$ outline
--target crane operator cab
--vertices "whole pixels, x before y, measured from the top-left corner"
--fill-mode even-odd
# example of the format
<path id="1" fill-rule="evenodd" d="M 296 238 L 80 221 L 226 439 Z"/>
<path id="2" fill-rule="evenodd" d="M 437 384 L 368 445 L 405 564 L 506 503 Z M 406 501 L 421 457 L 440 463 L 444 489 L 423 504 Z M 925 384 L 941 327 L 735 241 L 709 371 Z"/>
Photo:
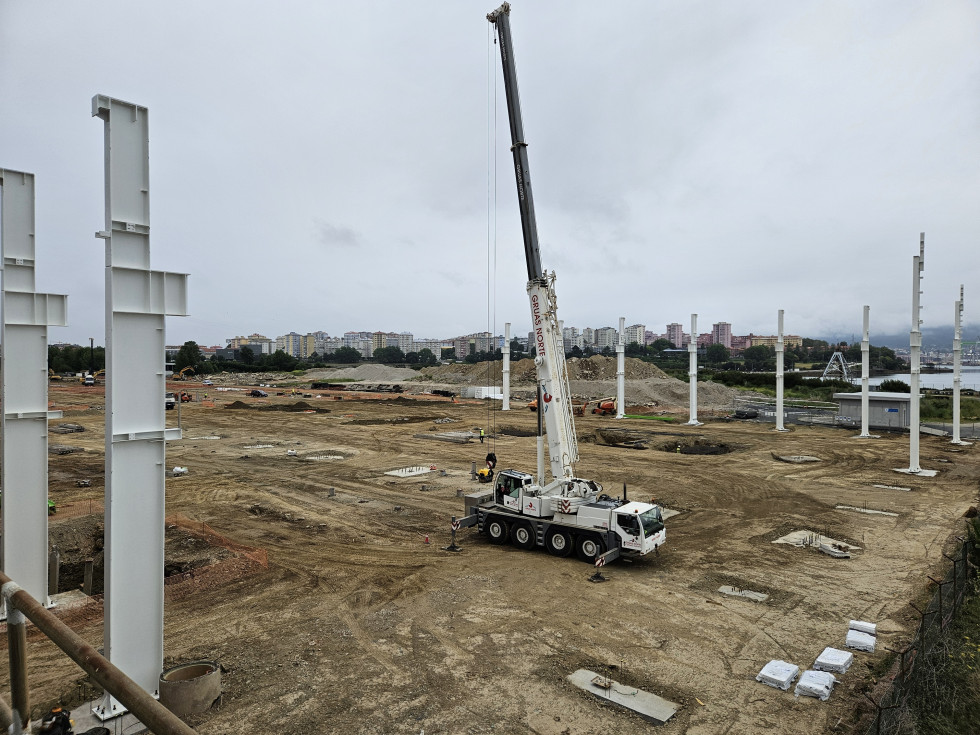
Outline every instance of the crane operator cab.
<path id="1" fill-rule="evenodd" d="M 507 469 L 498 473 L 494 491 L 494 502 L 516 512 L 521 512 L 521 489 L 532 484 L 533 480 L 532 476 L 523 472 Z"/>
<path id="2" fill-rule="evenodd" d="M 642 503 L 631 502 L 624 505 L 614 512 L 615 529 L 621 540 L 621 545 L 624 550 L 638 551 L 642 554 L 655 550 L 665 542 L 665 529 L 660 508 L 656 505 L 652 506 Z"/>

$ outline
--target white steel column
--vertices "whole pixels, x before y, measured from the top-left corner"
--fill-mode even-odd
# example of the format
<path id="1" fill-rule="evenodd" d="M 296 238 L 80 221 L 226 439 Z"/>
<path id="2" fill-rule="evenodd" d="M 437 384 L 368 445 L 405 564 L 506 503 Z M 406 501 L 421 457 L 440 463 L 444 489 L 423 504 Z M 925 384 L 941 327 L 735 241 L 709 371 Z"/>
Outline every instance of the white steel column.
<path id="1" fill-rule="evenodd" d="M 617 384 L 616 419 L 621 419 L 625 417 L 625 317 L 620 317 L 619 322 L 619 332 L 616 346 L 617 366 Z"/>
<path id="2" fill-rule="evenodd" d="M 502 347 L 502 376 L 503 382 L 502 411 L 507 411 L 511 409 L 509 405 L 510 399 L 510 331 L 511 323 L 505 323 L 504 345 Z"/>
<path id="3" fill-rule="evenodd" d="M 156 695 L 163 662 L 163 617 L 165 482 L 165 440 L 180 438 L 180 429 L 167 429 L 164 410 L 165 376 L 165 315 L 186 315 L 186 275 L 150 270 L 148 139 L 147 108 L 99 95 L 93 98 L 92 114 L 104 120 L 105 154 L 106 230 L 96 234 L 106 241 L 106 314 L 105 557 L 104 643 L 106 657 L 148 692 Z M 103 720 L 123 714 L 125 707 L 107 693 L 92 709 Z"/>
<path id="4" fill-rule="evenodd" d="M 862 382 L 861 415 L 861 432 L 858 438 L 871 438 L 869 431 L 869 406 L 870 402 L 869 393 L 870 358 L 869 319 L 870 306 L 866 304 L 863 308 L 863 333 L 861 350 L 862 354 Z"/>
<path id="5" fill-rule="evenodd" d="M 912 328 L 910 334 L 910 380 L 911 384 L 910 407 L 910 460 L 908 468 L 897 470 L 904 473 L 925 476 L 935 476 L 936 471 L 922 469 L 919 464 L 920 422 L 920 378 L 921 344 L 922 337 L 920 328 L 922 323 L 920 302 L 922 273 L 924 269 L 924 233 L 920 233 L 920 254 L 913 257 L 912 306 Z"/>
<path id="6" fill-rule="evenodd" d="M 776 431 L 786 431 L 784 424 L 784 347 L 783 332 L 784 310 L 778 310 L 778 327 L 777 340 L 775 348 L 776 360 Z"/>
<path id="7" fill-rule="evenodd" d="M 35 293 L 35 180 L 33 174 L 0 169 L 1 211 L 0 249 L 3 267 L 0 282 L 2 289 L 2 387 L 0 393 L 3 411 L 0 427 L 2 438 L 2 555 L 4 572 L 46 607 L 52 606 L 48 594 L 48 419 L 62 417 L 61 411 L 48 412 L 47 327 L 67 325 L 67 296 Z"/>
<path id="8" fill-rule="evenodd" d="M 955 304 L 954 321 L 955 325 L 953 347 L 953 362 L 954 366 L 953 389 L 953 436 L 951 443 L 957 445 L 968 445 L 972 443 L 961 440 L 960 431 L 961 375 L 962 349 L 962 316 L 964 305 L 964 288 L 961 284 L 960 291 L 960 299 Z"/>
<path id="9" fill-rule="evenodd" d="M 702 424 L 697 419 L 697 343 L 698 339 L 697 320 L 697 314 L 692 314 L 691 325 L 691 337 L 688 348 L 689 354 L 689 408 L 690 416 L 688 425 L 697 426 Z"/>

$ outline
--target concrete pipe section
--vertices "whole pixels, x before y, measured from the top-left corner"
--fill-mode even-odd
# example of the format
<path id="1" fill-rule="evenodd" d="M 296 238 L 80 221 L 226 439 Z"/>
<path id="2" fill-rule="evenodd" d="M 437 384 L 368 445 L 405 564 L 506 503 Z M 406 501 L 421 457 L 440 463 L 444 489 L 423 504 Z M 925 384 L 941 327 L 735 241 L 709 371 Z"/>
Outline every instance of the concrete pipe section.
<path id="1" fill-rule="evenodd" d="M 168 669 L 161 674 L 159 682 L 159 701 L 169 710 L 177 716 L 207 711 L 221 695 L 220 667 L 215 661 L 195 661 Z"/>

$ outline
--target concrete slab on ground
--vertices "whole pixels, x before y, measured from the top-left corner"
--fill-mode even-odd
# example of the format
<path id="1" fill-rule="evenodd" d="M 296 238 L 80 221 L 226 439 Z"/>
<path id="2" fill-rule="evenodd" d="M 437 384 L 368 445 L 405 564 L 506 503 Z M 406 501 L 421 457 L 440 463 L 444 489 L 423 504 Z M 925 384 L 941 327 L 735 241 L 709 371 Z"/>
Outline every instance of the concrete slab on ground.
<path id="1" fill-rule="evenodd" d="M 567 680 L 579 688 L 594 695 L 600 699 L 626 708 L 636 712 L 646 719 L 659 724 L 664 724 L 680 709 L 679 705 L 648 692 L 624 685 L 587 669 L 580 669 L 568 676 Z"/>

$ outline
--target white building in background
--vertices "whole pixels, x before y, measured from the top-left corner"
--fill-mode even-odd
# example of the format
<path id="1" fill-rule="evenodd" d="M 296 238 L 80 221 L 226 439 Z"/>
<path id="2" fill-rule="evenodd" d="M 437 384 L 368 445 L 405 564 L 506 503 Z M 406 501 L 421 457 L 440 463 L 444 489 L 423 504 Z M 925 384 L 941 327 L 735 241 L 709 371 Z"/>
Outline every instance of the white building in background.
<path id="1" fill-rule="evenodd" d="M 682 347 L 685 343 L 683 329 L 682 325 L 678 323 L 667 324 L 666 339 L 670 342 L 677 348 Z"/>
<path id="2" fill-rule="evenodd" d="M 606 348 L 614 349 L 618 341 L 618 329 L 611 327 L 603 327 L 595 330 L 595 350 L 600 351 Z"/>
<path id="3" fill-rule="evenodd" d="M 587 327 L 582 330 L 583 347 L 595 347 L 595 329 Z"/>
<path id="4" fill-rule="evenodd" d="M 395 336 L 395 346 L 402 350 L 403 354 L 407 354 L 410 352 L 416 351 L 414 344 L 414 337 L 412 333 L 408 332 L 401 332 Z"/>
<path id="5" fill-rule="evenodd" d="M 437 359 L 441 359 L 441 352 L 444 346 L 443 340 L 427 338 L 429 339 L 422 339 L 414 340 L 413 345 L 413 352 L 419 352 L 424 349 L 429 349 L 436 358 Z"/>
<path id="6" fill-rule="evenodd" d="M 336 337 L 330 337 L 324 334 L 322 337 L 315 337 L 314 342 L 314 348 L 316 353 L 322 356 L 332 354 L 340 347 L 344 345 L 342 338 Z"/>
<path id="7" fill-rule="evenodd" d="M 720 322 L 712 325 L 712 344 L 720 344 L 730 349 L 732 346 L 732 337 L 731 324 L 726 322 Z"/>
<path id="8" fill-rule="evenodd" d="M 285 353 L 294 357 L 301 357 L 302 343 L 302 335 L 295 332 L 291 332 L 285 335 L 276 337 L 275 347 L 276 351 L 282 350 Z"/>
<path id="9" fill-rule="evenodd" d="M 633 342 L 643 345 L 645 344 L 646 329 L 644 324 L 633 324 L 635 325 L 625 327 L 625 342 L 627 345 Z"/>

